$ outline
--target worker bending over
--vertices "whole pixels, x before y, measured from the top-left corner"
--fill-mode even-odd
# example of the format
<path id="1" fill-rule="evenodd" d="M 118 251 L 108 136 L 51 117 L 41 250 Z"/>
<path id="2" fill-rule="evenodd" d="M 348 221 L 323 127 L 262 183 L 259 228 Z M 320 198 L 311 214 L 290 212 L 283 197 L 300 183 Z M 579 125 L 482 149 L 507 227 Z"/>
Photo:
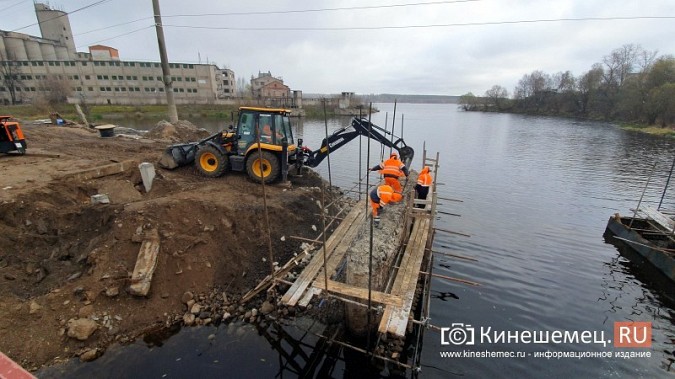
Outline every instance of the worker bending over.
<path id="1" fill-rule="evenodd" d="M 391 152 L 390 158 L 370 169 L 370 171 L 378 171 L 382 174 L 387 185 L 391 186 L 395 192 L 402 194 L 402 188 L 398 178 L 404 175 L 408 177 L 409 173 L 404 163 L 400 161 L 396 152 Z"/>
<path id="2" fill-rule="evenodd" d="M 429 192 L 429 189 L 433 181 L 433 179 L 429 171 L 429 167 L 425 166 L 421 171 L 418 177 L 417 183 L 415 187 L 416 197 L 417 199 L 426 200 L 427 196 Z M 415 207 L 418 208 L 424 208 L 424 204 L 416 204 Z"/>
<path id="3" fill-rule="evenodd" d="M 374 188 L 370 193 L 370 201 L 372 208 L 373 219 L 376 226 L 379 225 L 380 219 L 380 209 L 390 202 L 398 202 L 402 200 L 402 196 L 400 193 L 396 193 L 391 186 L 384 184 L 386 185 L 380 185 Z"/>

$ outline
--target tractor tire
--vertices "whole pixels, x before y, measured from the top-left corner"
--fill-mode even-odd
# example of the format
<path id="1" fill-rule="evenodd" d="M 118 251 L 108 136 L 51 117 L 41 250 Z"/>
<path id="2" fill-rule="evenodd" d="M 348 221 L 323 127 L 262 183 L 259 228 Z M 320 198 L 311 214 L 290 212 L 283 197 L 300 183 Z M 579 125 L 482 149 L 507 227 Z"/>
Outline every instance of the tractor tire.
<path id="1" fill-rule="evenodd" d="M 199 148 L 195 158 L 195 165 L 199 173 L 204 176 L 213 178 L 221 176 L 230 170 L 229 156 L 223 154 L 216 148 L 209 145 L 199 147 Z"/>
<path id="2" fill-rule="evenodd" d="M 278 156 L 268 151 L 263 151 L 260 155 L 256 150 L 248 156 L 246 163 L 247 175 L 253 180 L 259 183 L 263 182 L 267 184 L 275 181 L 279 178 L 281 169 Z M 262 160 L 262 166 L 260 163 Z"/>

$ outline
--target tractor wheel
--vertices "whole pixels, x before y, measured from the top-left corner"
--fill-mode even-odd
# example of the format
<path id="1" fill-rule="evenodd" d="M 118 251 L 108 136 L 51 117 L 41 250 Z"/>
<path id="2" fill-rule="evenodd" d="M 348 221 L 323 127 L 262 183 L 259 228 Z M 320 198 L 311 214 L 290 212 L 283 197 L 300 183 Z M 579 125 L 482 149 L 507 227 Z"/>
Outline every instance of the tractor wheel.
<path id="1" fill-rule="evenodd" d="M 196 155 L 195 164 L 199 173 L 207 177 L 218 177 L 229 171 L 230 167 L 229 157 L 223 154 L 216 148 L 207 144 L 207 146 L 201 146 Z"/>
<path id="2" fill-rule="evenodd" d="M 257 182 L 261 182 L 270 183 L 278 179 L 280 172 L 280 163 L 278 157 L 274 154 L 268 151 L 263 151 L 260 155 L 256 150 L 249 155 L 246 164 L 247 172 L 250 178 Z"/>

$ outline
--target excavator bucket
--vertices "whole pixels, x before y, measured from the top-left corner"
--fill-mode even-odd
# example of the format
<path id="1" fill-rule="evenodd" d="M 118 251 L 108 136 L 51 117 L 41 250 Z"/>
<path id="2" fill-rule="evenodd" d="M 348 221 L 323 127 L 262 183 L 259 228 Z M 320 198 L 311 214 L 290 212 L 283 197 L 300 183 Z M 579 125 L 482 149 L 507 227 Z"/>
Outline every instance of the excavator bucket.
<path id="1" fill-rule="evenodd" d="M 165 150 L 158 163 L 162 167 L 168 169 L 173 169 L 193 163 L 194 161 L 198 143 L 194 141 L 193 143 L 179 144 L 175 144 L 170 146 Z"/>

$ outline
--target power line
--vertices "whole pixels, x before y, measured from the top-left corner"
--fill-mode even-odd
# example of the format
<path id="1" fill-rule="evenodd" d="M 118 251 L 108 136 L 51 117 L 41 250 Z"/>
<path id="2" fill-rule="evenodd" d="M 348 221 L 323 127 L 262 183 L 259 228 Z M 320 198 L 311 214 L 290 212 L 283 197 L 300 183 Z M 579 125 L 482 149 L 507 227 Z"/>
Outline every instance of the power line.
<path id="1" fill-rule="evenodd" d="M 5 8 L 1 9 L 0 8 L 0 12 L 3 12 L 16 6 L 24 2 L 28 1 L 30 0 L 22 0 Z"/>
<path id="2" fill-rule="evenodd" d="M 449 1 L 438 1 L 397 4 L 373 6 L 363 6 L 345 7 L 325 8 L 307 9 L 297 10 L 275 11 L 262 11 L 240 12 L 215 13 L 195 14 L 163 15 L 162 18 L 177 17 L 193 17 L 216 16 L 237 16 L 260 15 L 285 14 L 317 12 L 324 12 L 350 10 L 362 10 L 375 9 L 392 8 L 416 6 L 436 5 L 445 4 L 461 3 L 481 1 L 482 0 L 453 0 Z"/>
<path id="3" fill-rule="evenodd" d="M 675 16 L 628 16 L 626 17 L 593 17 L 571 18 L 545 19 L 505 21 L 481 22 L 456 23 L 444 24 L 431 24 L 413 25 L 391 26 L 355 27 L 288 27 L 284 28 L 280 27 L 217 27 L 201 26 L 179 25 L 170 25 L 164 24 L 163 27 L 168 27 L 192 29 L 225 30 L 250 31 L 339 31 L 362 30 L 412 29 L 426 28 L 447 27 L 482 26 L 524 24 L 559 22 L 603 21 L 642 20 L 666 20 L 675 19 Z"/>
<path id="4" fill-rule="evenodd" d="M 105 3 L 110 1 L 112 0 L 99 0 L 99 1 L 89 4 L 70 12 L 63 12 L 63 14 L 53 17 L 43 21 L 42 22 L 42 23 L 53 20 L 59 18 L 64 17 L 77 12 Z M 40 21 L 17 29 L 11 30 L 14 32 L 31 27 L 37 25 L 41 23 Z"/>
<path id="5" fill-rule="evenodd" d="M 146 17 L 140 18 L 135 20 L 117 24 L 112 25 L 96 29 L 91 30 L 81 33 L 74 35 L 75 36 L 80 36 L 91 33 L 103 30 L 110 29 L 116 27 L 130 24 L 145 20 L 153 19 L 152 15 L 151 17 Z"/>
<path id="6" fill-rule="evenodd" d="M 77 48 L 82 48 L 86 47 L 110 40 L 114 39 L 131 34 L 147 29 L 155 27 L 155 24 L 147 26 L 137 29 L 121 34 L 111 37 L 97 41 L 89 43 L 84 46 L 80 46 Z"/>

